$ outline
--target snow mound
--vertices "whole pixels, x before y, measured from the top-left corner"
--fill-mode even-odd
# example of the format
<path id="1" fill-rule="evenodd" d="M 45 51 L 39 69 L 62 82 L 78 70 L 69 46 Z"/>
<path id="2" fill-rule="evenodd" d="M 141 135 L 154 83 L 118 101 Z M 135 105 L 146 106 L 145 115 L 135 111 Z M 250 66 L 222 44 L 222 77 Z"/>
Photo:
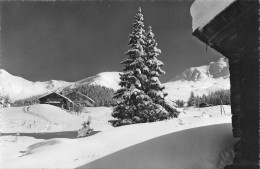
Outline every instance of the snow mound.
<path id="1" fill-rule="evenodd" d="M 234 155 L 232 149 L 232 145 L 235 143 L 232 137 L 230 124 L 222 124 L 220 125 L 216 125 L 191 129 L 186 130 L 158 137 L 141 143 L 119 151 L 77 168 L 79 169 L 102 168 L 111 168 L 115 169 L 126 168 L 147 168 L 151 169 L 162 168 L 187 169 L 223 169 L 225 165 L 232 163 Z"/>
<path id="2" fill-rule="evenodd" d="M 54 140 L 48 140 L 40 142 L 34 144 L 29 146 L 27 149 L 25 154 L 24 155 L 24 156 L 27 155 L 33 154 L 39 152 L 37 151 L 42 151 L 39 149 L 45 148 L 45 146 L 50 146 L 55 145 L 61 143 L 61 141 L 53 139 Z"/>
<path id="3" fill-rule="evenodd" d="M 216 16 L 234 2 L 236 0 L 195 0 L 195 1 L 192 5 L 190 11 L 192 18 L 192 28 L 194 32 L 197 28 L 202 28 L 208 23 Z"/>
<path id="4" fill-rule="evenodd" d="M 78 130 L 81 126 L 83 120 L 80 116 L 73 115 L 62 109 L 56 106 L 40 104 L 41 105 L 35 105 L 24 107 L 16 107 L 4 108 L 0 110 L 2 123 L 1 126 L 1 132 L 6 133 L 14 133 L 21 132 L 25 133 L 38 132 L 48 132 L 69 131 Z"/>

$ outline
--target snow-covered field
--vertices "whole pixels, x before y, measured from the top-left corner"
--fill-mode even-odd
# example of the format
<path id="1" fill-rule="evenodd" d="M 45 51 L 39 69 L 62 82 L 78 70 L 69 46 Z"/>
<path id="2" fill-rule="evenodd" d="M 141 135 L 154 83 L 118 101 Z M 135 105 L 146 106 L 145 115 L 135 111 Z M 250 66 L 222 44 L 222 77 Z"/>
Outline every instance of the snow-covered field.
<path id="1" fill-rule="evenodd" d="M 201 95 L 205 94 L 207 94 L 206 95 L 212 92 L 224 89 L 230 89 L 230 82 L 229 78 L 226 78 L 220 77 L 215 79 L 213 78 L 205 79 L 202 81 L 198 81 L 194 82 L 194 81 L 181 80 L 170 82 L 164 83 L 165 89 L 165 90 L 168 94 L 168 98 L 174 101 L 175 100 L 180 99 L 186 101 L 187 101 L 190 96 L 190 93 L 193 91 L 195 95 L 203 96 Z"/>
<path id="2" fill-rule="evenodd" d="M 43 114 L 48 118 L 57 123 L 69 127 L 60 128 L 60 131 L 67 131 L 67 129 L 75 129 L 81 126 L 81 122 L 88 118 L 90 114 L 92 118 L 92 127 L 100 132 L 94 135 L 88 137 L 77 139 L 57 138 L 46 140 L 22 136 L 18 136 L 16 141 L 16 136 L 1 136 L 1 153 L 0 166 L 4 168 L 74 168 L 82 166 L 82 168 L 112 168 L 116 167 L 121 168 L 177 168 L 184 169 L 189 168 L 212 169 L 223 167 L 226 163 L 230 163 L 233 153 L 231 148 L 235 140 L 232 136 L 230 123 L 231 119 L 230 106 L 224 106 L 225 114 L 221 115 L 220 106 L 209 107 L 205 108 L 190 108 L 180 109 L 182 112 L 179 118 L 166 121 L 131 125 L 114 128 L 106 121 L 112 119 L 111 115 L 111 108 L 89 108 L 85 109 L 86 113 L 78 116 L 70 114 L 64 111 L 48 111 L 53 110 L 53 106 L 43 105 L 35 105 L 30 108 L 31 111 Z M 5 108 L 1 110 L 1 116 L 6 117 L 5 121 L 21 118 L 20 114 L 24 112 L 18 112 L 19 108 Z M 32 120 L 31 114 L 23 116 L 23 120 Z M 219 124 L 219 125 L 199 128 L 197 127 L 213 125 Z M 117 159 L 123 160 L 119 163 L 116 163 Z M 20 126 L 16 128 L 18 130 L 23 127 Z M 13 132 L 18 132 L 11 128 Z M 57 116 L 56 112 L 61 114 Z M 132 160 L 125 160 L 130 158 Z"/>
<path id="3" fill-rule="evenodd" d="M 40 105 L 35 105 L 23 107 L 12 107 L 8 108 L 0 109 L 1 121 L 1 126 L 0 131 L 4 133 L 22 133 L 45 132 L 51 132 L 72 131 L 79 130 L 82 126 L 83 121 L 87 121 L 89 115 L 92 119 L 92 127 L 99 131 L 104 130 L 112 126 L 106 121 L 112 119 L 111 114 L 112 109 L 106 107 L 90 108 L 85 108 L 85 113 L 78 115 L 71 114 L 64 110 L 58 107 L 50 105 L 38 104 Z"/>

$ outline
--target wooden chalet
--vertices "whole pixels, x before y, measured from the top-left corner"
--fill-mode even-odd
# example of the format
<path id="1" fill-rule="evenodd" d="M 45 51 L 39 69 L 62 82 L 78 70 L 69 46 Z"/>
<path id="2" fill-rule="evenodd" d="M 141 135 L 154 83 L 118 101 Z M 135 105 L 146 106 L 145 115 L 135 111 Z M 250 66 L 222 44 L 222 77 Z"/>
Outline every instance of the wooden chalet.
<path id="1" fill-rule="evenodd" d="M 259 98 L 259 82 L 260 78 L 259 73 L 260 68 L 259 65 L 260 60 L 259 55 L 259 0 L 235 0 L 233 2 L 204 26 L 201 28 L 197 28 L 193 33 L 194 36 L 229 59 L 229 63 L 231 90 L 231 102 L 232 118 L 233 136 L 241 139 L 234 145 L 235 156 L 233 164 L 225 167 L 225 169 L 259 169 L 260 155 L 259 151 L 260 147 L 259 144 L 260 140 L 259 115 L 260 115 L 259 108 L 260 99 Z"/>
<path id="2" fill-rule="evenodd" d="M 67 94 L 66 93 L 66 97 L 73 101 L 74 103 L 84 105 L 88 107 L 93 107 L 95 103 L 95 101 L 91 99 L 91 98 L 78 92 L 72 91 L 74 92 L 71 92 Z"/>
<path id="3" fill-rule="evenodd" d="M 76 106 L 77 106 L 72 100 L 65 96 L 61 94 L 54 92 L 47 94 L 39 98 L 40 104 L 48 104 L 60 107 L 65 109 L 70 110 Z"/>

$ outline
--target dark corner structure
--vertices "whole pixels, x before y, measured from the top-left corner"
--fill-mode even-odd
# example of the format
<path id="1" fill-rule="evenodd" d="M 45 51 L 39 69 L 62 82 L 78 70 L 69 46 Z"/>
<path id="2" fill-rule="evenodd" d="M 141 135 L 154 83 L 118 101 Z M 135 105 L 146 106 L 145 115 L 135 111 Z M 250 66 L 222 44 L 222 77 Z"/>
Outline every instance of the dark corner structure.
<path id="1" fill-rule="evenodd" d="M 260 142 L 259 136 L 260 132 L 259 127 L 259 104 L 260 106 L 259 97 L 259 73 L 260 69 L 259 64 L 259 19 L 259 0 L 236 0 L 229 6 L 206 25 L 202 28 L 199 28 L 192 33 L 195 36 L 207 45 L 211 47 L 229 59 L 230 78 L 231 88 L 231 102 L 232 118 L 233 136 L 240 139 L 234 146 L 235 156 L 233 164 L 225 167 L 225 169 L 259 169 L 259 140 Z"/>

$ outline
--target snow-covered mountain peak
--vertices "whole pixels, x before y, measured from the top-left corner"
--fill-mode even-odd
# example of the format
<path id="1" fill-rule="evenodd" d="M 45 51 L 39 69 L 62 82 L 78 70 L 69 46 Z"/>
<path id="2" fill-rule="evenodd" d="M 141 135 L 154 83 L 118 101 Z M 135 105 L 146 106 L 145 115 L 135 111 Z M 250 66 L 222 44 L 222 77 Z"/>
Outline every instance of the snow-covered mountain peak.
<path id="1" fill-rule="evenodd" d="M 6 76 L 12 75 L 10 74 L 6 71 L 4 69 L 0 69 L 0 76 L 3 76 L 1 77 Z"/>
<path id="2" fill-rule="evenodd" d="M 179 75 L 172 79 L 172 81 L 182 80 L 195 81 L 193 82 L 198 81 L 210 78 L 214 78 L 225 77 L 229 75 L 228 62 L 226 59 L 222 58 L 219 59 L 219 60 L 215 62 L 211 62 L 209 65 L 205 65 L 197 67 L 191 67 L 185 70 Z"/>
<path id="3" fill-rule="evenodd" d="M 214 78 L 224 77 L 229 76 L 229 67 L 228 60 L 224 58 L 220 58 L 219 60 L 215 62 L 211 62 L 209 66 L 209 72 L 212 76 Z"/>
<path id="4" fill-rule="evenodd" d="M 12 101 L 30 97 L 32 96 L 44 94 L 53 91 L 57 90 L 59 88 L 63 88 L 72 84 L 69 82 L 53 80 L 44 82 L 38 82 L 40 81 L 34 82 L 30 81 L 18 76 L 15 76 L 2 69 L 0 69 L 0 96 L 8 96 L 11 101 L 12 99 Z"/>
<path id="5" fill-rule="evenodd" d="M 85 85 L 83 84 L 96 85 L 105 86 L 105 87 L 114 89 L 115 90 L 119 89 L 119 73 L 121 72 L 103 72 L 93 76 L 89 77 L 81 80 L 77 82 L 76 81 L 76 85 Z"/>
<path id="6" fill-rule="evenodd" d="M 119 72 L 106 72 L 100 73 L 94 76 L 75 82 L 69 82 L 57 80 L 53 80 L 42 82 L 38 81 L 34 82 L 24 79 L 24 78 L 12 75 L 6 71 L 2 69 L 0 69 L 0 96 L 7 96 L 13 101 L 33 96 L 40 95 L 59 90 L 62 90 L 67 87 L 71 87 L 72 88 L 79 85 L 98 85 L 103 86 L 117 90 L 119 87 L 118 82 L 119 84 Z"/>

